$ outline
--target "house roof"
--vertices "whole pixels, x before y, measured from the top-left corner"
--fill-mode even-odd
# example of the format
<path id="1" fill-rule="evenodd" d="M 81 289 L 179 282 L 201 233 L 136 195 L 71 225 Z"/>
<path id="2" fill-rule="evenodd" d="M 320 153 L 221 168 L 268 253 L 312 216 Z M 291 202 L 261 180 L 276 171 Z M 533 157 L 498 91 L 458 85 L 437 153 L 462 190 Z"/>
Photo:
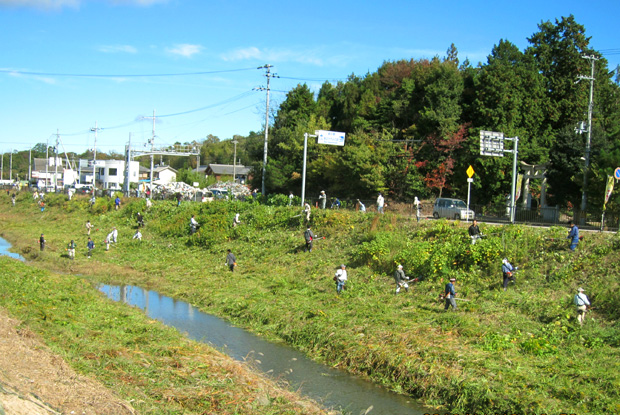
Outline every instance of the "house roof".
<path id="1" fill-rule="evenodd" d="M 158 173 L 165 170 L 170 170 L 175 173 L 177 173 L 177 170 L 169 166 L 158 166 L 160 167 L 156 167 L 152 170 L 157 173 Z M 150 169 L 149 170 L 150 172 Z"/>
<path id="2" fill-rule="evenodd" d="M 214 164 L 208 164 L 207 172 L 211 171 L 214 175 L 233 175 L 234 172 L 238 175 L 248 175 L 252 168 L 241 165 L 232 166 L 234 165 Z"/>
<path id="3" fill-rule="evenodd" d="M 153 168 L 153 173 L 158 173 L 165 170 L 169 170 L 177 174 L 177 170 L 169 166 L 158 166 Z M 150 173 L 150 167 L 145 167 L 140 165 L 139 168 L 139 173 Z"/>

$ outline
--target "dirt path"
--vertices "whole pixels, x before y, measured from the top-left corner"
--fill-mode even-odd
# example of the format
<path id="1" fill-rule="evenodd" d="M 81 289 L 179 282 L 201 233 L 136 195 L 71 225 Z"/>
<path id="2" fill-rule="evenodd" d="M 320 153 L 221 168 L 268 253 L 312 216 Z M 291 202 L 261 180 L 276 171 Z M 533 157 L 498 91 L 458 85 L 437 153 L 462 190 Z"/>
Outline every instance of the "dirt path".
<path id="1" fill-rule="evenodd" d="M 52 353 L 37 336 L 27 329 L 18 328 L 20 322 L 9 317 L 5 309 L 0 308 L 0 414 L 13 415 L 84 414 L 108 414 L 113 415 L 136 414 L 130 404 L 116 397 L 112 392 L 96 381 L 78 374 L 60 357 Z"/>

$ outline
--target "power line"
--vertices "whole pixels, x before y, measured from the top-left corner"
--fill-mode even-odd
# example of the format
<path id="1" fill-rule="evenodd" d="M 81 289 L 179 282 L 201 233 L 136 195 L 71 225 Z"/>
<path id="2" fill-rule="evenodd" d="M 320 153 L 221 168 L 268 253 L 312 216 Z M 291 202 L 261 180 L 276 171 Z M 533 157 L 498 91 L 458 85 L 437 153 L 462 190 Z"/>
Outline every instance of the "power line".
<path id="1" fill-rule="evenodd" d="M 182 112 L 163 115 L 159 115 L 158 118 L 170 117 L 187 114 L 204 110 L 212 108 L 239 100 L 245 98 L 245 97 L 253 94 L 253 91 L 247 91 L 234 97 L 229 98 L 220 102 L 203 107 L 195 109 L 184 111 Z"/>
<path id="2" fill-rule="evenodd" d="M 254 70 L 257 68 L 241 68 L 236 69 L 213 71 L 194 72 L 186 73 L 177 73 L 155 74 L 83 74 L 61 73 L 39 72 L 26 71 L 6 69 L 0 69 L 0 73 L 18 74 L 22 75 L 45 76 L 70 77 L 80 77 L 103 78 L 141 77 L 165 77 L 188 76 L 202 75 L 224 73 L 238 72 L 243 71 Z"/>
<path id="3" fill-rule="evenodd" d="M 335 82 L 341 81 L 345 81 L 348 79 L 346 78 L 338 78 L 329 80 L 324 78 L 302 78 L 292 77 L 280 76 L 280 78 L 285 79 L 302 81 L 317 82 L 332 82 L 337 81 Z"/>

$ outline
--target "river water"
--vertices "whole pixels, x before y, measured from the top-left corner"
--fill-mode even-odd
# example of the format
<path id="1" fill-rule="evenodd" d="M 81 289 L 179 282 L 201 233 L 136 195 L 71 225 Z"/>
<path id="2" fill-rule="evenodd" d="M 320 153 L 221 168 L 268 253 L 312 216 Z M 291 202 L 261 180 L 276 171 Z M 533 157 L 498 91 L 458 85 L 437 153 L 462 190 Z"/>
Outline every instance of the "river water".
<path id="1" fill-rule="evenodd" d="M 267 341 L 249 332 L 234 326 L 217 317 L 202 312 L 188 303 L 134 286 L 119 286 L 101 285 L 98 289 L 110 298 L 142 309 L 149 316 L 177 329 L 192 339 L 209 344 L 239 361 L 249 361 L 262 372 L 276 379 L 283 380 L 294 390 L 312 398 L 327 407 L 337 409 L 349 414 L 406 415 L 419 415 L 426 413 L 415 401 L 384 389 L 372 383 L 344 372 L 313 361 L 292 348 Z"/>
<path id="2" fill-rule="evenodd" d="M 413 400 L 406 397 L 386 390 L 370 382 L 347 373 L 313 361 L 291 347 L 267 341 L 249 332 L 234 326 L 217 317 L 202 312 L 188 303 L 134 286 L 122 286 L 100 285 L 99 290 L 112 299 L 140 308 L 151 318 L 156 319 L 184 333 L 191 339 L 209 344 L 237 360 L 249 362 L 260 371 L 275 379 L 285 381 L 291 388 L 315 400 L 328 408 L 335 408 L 346 414 L 407 415 L 423 415 L 426 411 Z M 9 251 L 11 244 L 0 237 L 0 254 L 25 261 L 21 255 Z"/>
<path id="3" fill-rule="evenodd" d="M 7 256 L 24 261 L 26 261 L 24 257 L 16 253 L 10 252 L 9 251 L 12 245 L 9 242 L 2 238 L 0 238 L 0 255 L 4 255 Z"/>

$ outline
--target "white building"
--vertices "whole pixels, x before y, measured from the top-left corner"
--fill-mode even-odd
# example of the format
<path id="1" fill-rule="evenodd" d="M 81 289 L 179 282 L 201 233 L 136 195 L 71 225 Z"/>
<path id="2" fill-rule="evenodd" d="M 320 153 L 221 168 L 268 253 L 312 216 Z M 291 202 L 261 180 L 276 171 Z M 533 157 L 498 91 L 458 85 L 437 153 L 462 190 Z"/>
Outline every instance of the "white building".
<path id="1" fill-rule="evenodd" d="M 125 160 L 95 160 L 94 173 L 96 186 L 105 189 L 122 189 L 125 179 Z M 87 184 L 93 182 L 93 160 L 86 160 L 80 159 L 78 169 L 80 177 L 80 183 Z M 139 162 L 135 161 L 130 161 L 129 166 L 129 183 L 137 183 L 139 179 Z"/>
<path id="2" fill-rule="evenodd" d="M 54 186 L 61 187 L 65 185 L 72 185 L 77 181 L 78 177 L 77 173 L 66 160 L 61 157 L 50 157 L 48 158 L 35 158 L 31 176 L 33 180 L 36 180 L 38 187 Z"/>

